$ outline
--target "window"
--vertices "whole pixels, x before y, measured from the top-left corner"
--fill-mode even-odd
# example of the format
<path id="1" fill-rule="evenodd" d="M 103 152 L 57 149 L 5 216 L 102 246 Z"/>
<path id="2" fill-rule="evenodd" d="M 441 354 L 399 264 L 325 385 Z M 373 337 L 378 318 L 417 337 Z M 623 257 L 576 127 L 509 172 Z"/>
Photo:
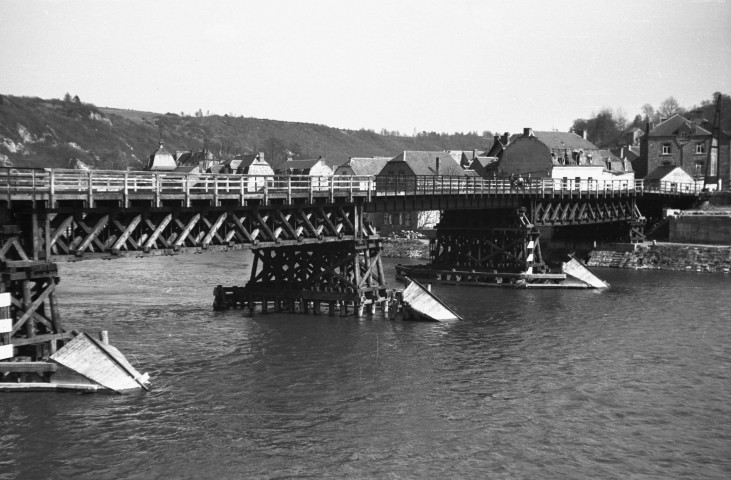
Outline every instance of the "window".
<path id="1" fill-rule="evenodd" d="M 392 222 L 391 215 L 390 213 L 384 213 L 383 217 L 383 221 L 384 225 L 391 225 Z"/>
<path id="2" fill-rule="evenodd" d="M 669 143 L 664 143 L 666 144 L 662 144 L 662 148 L 661 153 L 663 155 L 670 155 L 671 153 L 671 144 Z"/>
<path id="3" fill-rule="evenodd" d="M 410 212 L 406 212 L 405 214 L 404 223 L 405 226 L 411 226 L 411 214 Z"/>
<path id="4" fill-rule="evenodd" d="M 704 162 L 697 161 L 699 162 L 695 162 L 694 169 L 694 177 L 697 178 L 702 177 L 704 174 Z"/>
<path id="5" fill-rule="evenodd" d="M 696 143 L 695 153 L 698 154 L 704 154 L 705 152 L 705 143 L 703 142 L 700 142 Z"/>

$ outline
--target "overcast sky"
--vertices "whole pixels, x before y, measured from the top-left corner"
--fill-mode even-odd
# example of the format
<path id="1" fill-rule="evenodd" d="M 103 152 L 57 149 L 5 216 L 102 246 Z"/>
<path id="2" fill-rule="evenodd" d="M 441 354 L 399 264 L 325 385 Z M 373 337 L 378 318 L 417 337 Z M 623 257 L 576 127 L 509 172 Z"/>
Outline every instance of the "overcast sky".
<path id="1" fill-rule="evenodd" d="M 568 130 L 575 118 L 585 118 L 605 107 L 622 109 L 631 121 L 645 102 L 656 106 L 671 95 L 687 108 L 711 97 L 714 91 L 731 92 L 731 3 L 726 0 L 497 1 L 475 0 L 242 0 L 236 1 L 0 0 L 0 93 L 61 99 L 66 91 L 96 105 L 159 112 L 205 112 L 324 124 L 338 128 L 438 132 L 546 130 Z"/>

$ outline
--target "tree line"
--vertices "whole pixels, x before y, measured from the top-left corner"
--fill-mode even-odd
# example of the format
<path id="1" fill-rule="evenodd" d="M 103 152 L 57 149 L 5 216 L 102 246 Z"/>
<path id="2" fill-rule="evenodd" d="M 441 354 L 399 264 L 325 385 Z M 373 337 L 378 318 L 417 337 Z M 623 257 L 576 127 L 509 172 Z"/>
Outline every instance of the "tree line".
<path id="1" fill-rule="evenodd" d="M 634 127 L 644 129 L 647 123 L 656 125 L 676 114 L 686 115 L 691 111 L 700 109 L 707 120 L 713 120 L 713 112 L 716 96 L 721 95 L 722 111 L 722 129 L 727 130 L 731 121 L 731 96 L 716 92 L 711 99 L 703 100 L 700 105 L 695 105 L 689 108 L 683 108 L 673 96 L 668 97 L 656 107 L 648 103 L 644 104 L 641 108 L 641 113 L 636 115 L 630 122 L 623 109 L 604 108 L 587 119 L 575 119 L 570 130 L 575 132 L 586 131 L 588 140 L 601 148 L 608 148 L 620 143 L 623 132 Z"/>

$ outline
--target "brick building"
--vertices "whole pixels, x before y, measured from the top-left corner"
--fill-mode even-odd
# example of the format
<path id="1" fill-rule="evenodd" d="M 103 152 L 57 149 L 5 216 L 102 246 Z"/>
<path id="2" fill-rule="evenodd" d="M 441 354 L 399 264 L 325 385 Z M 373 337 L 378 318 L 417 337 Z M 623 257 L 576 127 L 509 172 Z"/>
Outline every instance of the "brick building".
<path id="1" fill-rule="evenodd" d="M 632 163 L 639 179 L 661 166 L 678 166 L 697 181 L 704 180 L 706 172 L 706 165 L 709 160 L 712 136 L 711 132 L 712 128 L 708 121 L 701 117 L 693 117 L 689 119 L 681 115 L 677 114 L 653 127 L 648 124 L 646 134 L 641 138 L 640 147 L 640 156 Z M 721 131 L 718 147 L 718 157 L 711 162 L 709 174 L 709 179 L 713 184 L 720 180 L 723 188 L 727 188 L 731 179 L 731 137 L 725 132 Z"/>

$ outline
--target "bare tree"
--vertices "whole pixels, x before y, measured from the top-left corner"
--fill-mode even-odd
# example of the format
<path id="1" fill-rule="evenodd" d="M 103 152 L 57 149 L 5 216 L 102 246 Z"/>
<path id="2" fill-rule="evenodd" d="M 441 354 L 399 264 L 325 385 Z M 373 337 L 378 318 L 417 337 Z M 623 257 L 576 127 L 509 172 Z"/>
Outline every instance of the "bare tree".
<path id="1" fill-rule="evenodd" d="M 677 100 L 672 96 L 670 96 L 660 104 L 658 108 L 658 112 L 662 118 L 666 119 L 676 114 L 682 114 L 683 110 L 680 106 Z"/>
<path id="2" fill-rule="evenodd" d="M 647 103 L 641 107 L 641 111 L 643 112 L 645 118 L 649 121 L 654 121 L 655 115 L 655 111 L 653 106 Z"/>

